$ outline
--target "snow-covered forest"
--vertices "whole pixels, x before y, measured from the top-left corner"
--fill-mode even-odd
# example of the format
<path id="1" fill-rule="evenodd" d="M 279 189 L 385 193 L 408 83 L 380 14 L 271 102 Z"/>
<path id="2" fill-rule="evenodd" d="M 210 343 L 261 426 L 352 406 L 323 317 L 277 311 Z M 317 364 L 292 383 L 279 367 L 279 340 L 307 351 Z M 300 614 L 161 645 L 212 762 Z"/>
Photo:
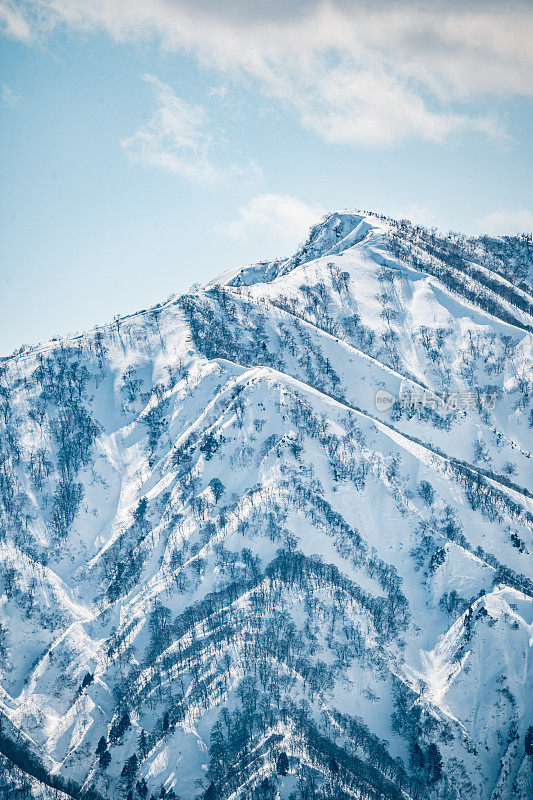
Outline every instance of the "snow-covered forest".
<path id="1" fill-rule="evenodd" d="M 326 216 L 292 258 L 230 271 L 198 289 L 70 340 L 53 341 L 0 361 L 0 797 L 29 798 L 232 800 L 529 800 L 533 791 L 533 695 L 532 376 L 532 239 L 527 235 L 495 238 L 448 235 L 369 213 L 344 211 Z"/>

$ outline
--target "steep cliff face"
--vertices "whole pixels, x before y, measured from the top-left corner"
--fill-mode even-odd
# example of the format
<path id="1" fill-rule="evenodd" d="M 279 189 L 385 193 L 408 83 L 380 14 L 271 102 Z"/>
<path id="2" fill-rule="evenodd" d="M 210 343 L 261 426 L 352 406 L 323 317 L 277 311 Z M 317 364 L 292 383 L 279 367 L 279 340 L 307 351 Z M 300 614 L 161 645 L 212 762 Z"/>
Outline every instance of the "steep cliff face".
<path id="1" fill-rule="evenodd" d="M 16 735 L 23 754 L 32 753 L 71 795 L 182 797 L 320 797 L 526 800 L 531 790 L 531 719 L 533 605 L 531 463 L 531 273 L 533 245 L 527 237 L 467 240 L 358 212 L 338 212 L 312 230 L 307 244 L 291 259 L 237 270 L 190 294 L 71 340 L 52 342 L 1 363 L 0 704 L 4 745 Z"/>

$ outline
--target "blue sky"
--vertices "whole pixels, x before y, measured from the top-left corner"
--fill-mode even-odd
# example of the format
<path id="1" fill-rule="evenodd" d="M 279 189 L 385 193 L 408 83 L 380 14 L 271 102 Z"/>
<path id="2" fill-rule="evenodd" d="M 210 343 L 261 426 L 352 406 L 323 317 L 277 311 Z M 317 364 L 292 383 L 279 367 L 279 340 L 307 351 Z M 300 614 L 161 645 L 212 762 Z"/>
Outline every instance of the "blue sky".
<path id="1" fill-rule="evenodd" d="M 291 253 L 321 213 L 344 207 L 370 209 L 447 229 L 499 233 L 533 228 L 532 167 L 532 12 L 530 3 L 432 3 L 299 2 L 248 3 L 240 0 L 219 4 L 205 0 L 130 0 L 127 15 L 120 0 L 49 0 L 0 2 L 2 65 L 0 73 L 2 167 L 1 172 L 0 353 L 7 354 L 20 345 L 82 330 L 150 305 L 230 267 Z"/>

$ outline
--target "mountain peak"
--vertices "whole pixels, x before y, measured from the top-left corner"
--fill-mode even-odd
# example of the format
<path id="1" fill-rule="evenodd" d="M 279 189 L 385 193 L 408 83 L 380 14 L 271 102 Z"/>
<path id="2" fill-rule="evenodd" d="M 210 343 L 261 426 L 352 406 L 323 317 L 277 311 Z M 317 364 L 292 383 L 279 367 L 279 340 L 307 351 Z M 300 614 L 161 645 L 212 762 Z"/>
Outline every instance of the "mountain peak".
<path id="1" fill-rule="evenodd" d="M 210 281 L 207 285 L 252 285 L 258 283 L 268 283 L 289 272 L 296 267 L 322 256 L 337 254 L 361 242 L 371 235 L 385 233 L 393 221 L 381 215 L 362 211 L 344 209 L 324 215 L 322 220 L 311 228 L 305 241 L 298 249 L 295 254 L 285 259 L 268 262 L 260 262 L 249 266 L 228 270 Z"/>
<path id="2" fill-rule="evenodd" d="M 323 220 L 311 229 L 308 238 L 301 249 L 314 249 L 318 251 L 328 250 L 339 252 L 363 240 L 366 236 L 375 231 L 382 232 L 388 229 L 390 220 L 373 213 L 350 210 L 340 210 L 325 216 Z"/>

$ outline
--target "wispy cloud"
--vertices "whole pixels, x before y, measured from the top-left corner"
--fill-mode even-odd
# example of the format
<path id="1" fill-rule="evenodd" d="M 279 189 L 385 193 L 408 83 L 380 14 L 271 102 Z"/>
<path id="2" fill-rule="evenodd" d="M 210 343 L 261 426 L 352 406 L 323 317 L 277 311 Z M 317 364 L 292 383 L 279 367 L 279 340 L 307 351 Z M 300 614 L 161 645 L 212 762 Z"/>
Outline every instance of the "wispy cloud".
<path id="1" fill-rule="evenodd" d="M 0 85 L 0 97 L 3 104 L 7 106 L 14 107 L 18 105 L 21 101 L 21 96 L 17 92 L 12 89 L 6 84 L 2 82 Z"/>
<path id="2" fill-rule="evenodd" d="M 152 86 L 157 107 L 147 123 L 143 124 L 133 135 L 122 140 L 121 145 L 131 159 L 146 167 L 159 168 L 196 183 L 212 183 L 221 179 L 236 176 L 245 181 L 262 178 L 261 167 L 253 161 L 246 164 L 229 162 L 226 154 L 220 154 L 220 142 L 209 132 L 210 122 L 206 109 L 202 106 L 187 101 L 177 96 L 171 87 L 152 74 L 145 74 L 143 79 Z"/>
<path id="3" fill-rule="evenodd" d="M 393 209 L 391 216 L 396 219 L 400 219 L 405 218 L 416 224 L 429 228 L 436 228 L 442 231 L 447 229 L 447 223 L 443 216 L 441 211 L 435 202 L 422 203 L 417 201 L 409 201 L 404 204 Z"/>
<path id="4" fill-rule="evenodd" d="M 309 229 L 324 213 L 324 208 L 309 205 L 291 195 L 269 193 L 256 196 L 245 205 L 238 209 L 236 218 L 218 229 L 219 233 L 223 234 L 232 238 L 241 238 L 253 233 L 259 232 L 282 237 L 288 237 L 292 240 L 300 240 L 306 235 Z"/>
<path id="5" fill-rule="evenodd" d="M 176 96 L 170 86 L 160 81 L 156 76 L 148 74 L 143 78 L 153 86 L 158 107 L 148 122 L 144 125 L 132 136 L 123 140 L 121 144 L 131 158 L 145 166 L 151 166 L 164 169 L 191 180 L 201 182 L 210 182 L 219 178 L 219 171 L 212 162 L 211 157 L 213 138 L 206 130 L 208 122 L 206 111 L 203 107 L 188 102 Z"/>
<path id="6" fill-rule="evenodd" d="M 24 41 L 29 41 L 32 37 L 32 31 L 36 28 L 40 26 L 40 21 L 33 12 L 37 11 L 33 3 L 24 3 L 17 4 L 8 0 L 0 0 L 0 30 L 6 35 L 13 38 Z"/>
<path id="7" fill-rule="evenodd" d="M 330 142 L 388 146 L 411 137 L 440 142 L 456 134 L 475 131 L 490 137 L 506 137 L 504 126 L 492 115 L 477 115 L 471 111 L 473 100 L 489 101 L 512 95 L 533 96 L 532 4 L 523 0 L 504 5 L 494 0 L 472 0 L 468 4 L 455 0 L 436 0 L 423 4 L 400 0 L 371 3 L 366 0 L 287 0 L 283 3 L 250 3 L 234 0 L 221 4 L 212 0 L 130 0 L 125 11 L 123 0 L 17 0 L 16 4 L 4 1 L 4 16 L 11 13 L 13 30 L 18 24 L 21 38 L 61 23 L 82 30 L 105 30 L 116 39 L 157 37 L 165 47 L 195 52 L 199 60 L 234 80 L 250 78 L 264 95 L 277 100 L 297 115 L 303 125 Z"/>
<path id="8" fill-rule="evenodd" d="M 531 233 L 533 230 L 533 212 L 529 209 L 523 207 L 512 209 L 502 209 L 496 210 L 481 218 L 476 221 L 475 232 L 480 234 L 507 235 L 526 232 Z"/>
<path id="9" fill-rule="evenodd" d="M 228 87 L 224 85 L 221 85 L 217 87 L 211 87 L 208 91 L 208 96 L 215 97 L 220 99 L 224 99 L 228 95 L 229 91 Z"/>

